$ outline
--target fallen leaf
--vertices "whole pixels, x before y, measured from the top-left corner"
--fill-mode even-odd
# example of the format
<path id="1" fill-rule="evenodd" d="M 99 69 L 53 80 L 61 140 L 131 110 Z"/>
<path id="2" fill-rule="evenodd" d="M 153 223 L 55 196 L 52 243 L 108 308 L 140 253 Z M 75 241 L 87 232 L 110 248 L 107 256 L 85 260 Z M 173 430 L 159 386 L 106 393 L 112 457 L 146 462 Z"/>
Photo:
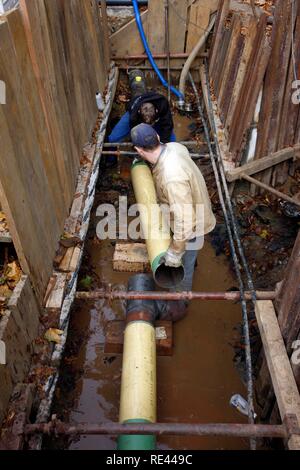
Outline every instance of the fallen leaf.
<path id="1" fill-rule="evenodd" d="M 52 342 L 59 344 L 61 343 L 61 337 L 63 333 L 63 331 L 58 329 L 50 328 L 52 329 L 48 329 L 44 336 L 47 341 Z"/>
<path id="2" fill-rule="evenodd" d="M 22 273 L 20 268 L 16 261 L 13 262 L 8 264 L 5 272 L 5 276 L 8 282 L 12 283 L 15 285 L 18 283 L 21 277 Z"/>
<path id="3" fill-rule="evenodd" d="M 7 284 L 0 286 L 0 297 L 4 297 L 7 298 L 11 297 L 12 293 L 12 291 Z"/>
<path id="4" fill-rule="evenodd" d="M 120 95 L 119 94 L 118 99 L 121 103 L 125 103 L 131 101 L 124 95 Z"/>
<path id="5" fill-rule="evenodd" d="M 262 239 L 267 239 L 269 235 L 269 232 L 268 231 L 264 229 L 264 230 L 261 231 L 260 236 Z"/>

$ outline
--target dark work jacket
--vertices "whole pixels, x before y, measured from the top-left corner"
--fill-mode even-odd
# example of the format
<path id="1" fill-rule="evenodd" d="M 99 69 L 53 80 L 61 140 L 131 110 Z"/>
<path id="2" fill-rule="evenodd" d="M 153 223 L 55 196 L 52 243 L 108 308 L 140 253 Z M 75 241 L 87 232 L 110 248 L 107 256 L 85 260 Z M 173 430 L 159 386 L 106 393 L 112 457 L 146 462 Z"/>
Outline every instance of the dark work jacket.
<path id="1" fill-rule="evenodd" d="M 161 143 L 166 143 L 170 142 L 170 139 L 174 126 L 173 120 L 168 100 L 164 96 L 159 94 L 155 92 L 149 92 L 147 93 L 135 98 L 130 102 L 128 110 L 130 114 L 130 125 L 131 129 L 139 124 L 143 122 L 140 115 L 139 111 L 142 104 L 147 103 L 152 103 L 157 110 L 157 115 L 156 122 L 154 126 L 160 136 Z"/>

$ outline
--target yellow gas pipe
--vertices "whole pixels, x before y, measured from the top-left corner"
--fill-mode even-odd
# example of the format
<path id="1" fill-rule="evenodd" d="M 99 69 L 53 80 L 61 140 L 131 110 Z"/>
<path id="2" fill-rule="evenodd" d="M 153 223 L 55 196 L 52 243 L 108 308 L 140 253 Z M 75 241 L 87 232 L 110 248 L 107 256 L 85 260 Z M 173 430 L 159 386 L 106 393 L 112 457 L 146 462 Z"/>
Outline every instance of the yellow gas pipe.
<path id="1" fill-rule="evenodd" d="M 131 174 L 133 187 L 137 202 L 140 206 L 140 220 L 143 233 L 146 240 L 146 244 L 151 266 L 156 283 L 164 288 L 173 287 L 184 279 L 184 271 L 183 267 L 177 268 L 171 268 L 164 265 L 162 261 L 163 257 L 168 249 L 171 241 L 170 230 L 165 220 L 157 202 L 156 192 L 151 171 L 149 167 L 146 163 L 139 161 L 132 166 Z"/>

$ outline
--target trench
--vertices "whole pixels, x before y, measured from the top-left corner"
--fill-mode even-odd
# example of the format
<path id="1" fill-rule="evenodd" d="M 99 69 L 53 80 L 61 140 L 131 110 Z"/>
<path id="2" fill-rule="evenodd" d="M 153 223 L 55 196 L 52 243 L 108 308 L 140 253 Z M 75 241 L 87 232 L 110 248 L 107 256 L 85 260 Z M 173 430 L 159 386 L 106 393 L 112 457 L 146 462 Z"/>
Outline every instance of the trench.
<path id="1" fill-rule="evenodd" d="M 186 422 L 190 423 L 229 422 L 247 423 L 247 419 L 230 406 L 229 402 L 232 395 L 238 393 L 245 396 L 246 390 L 234 361 L 234 344 L 239 341 L 238 325 L 241 319 L 240 305 L 230 302 L 191 302 L 188 317 L 173 326 L 174 348 L 173 357 L 157 357 L 157 402 L 159 422 Z M 71 316 L 70 331 L 52 411 L 65 421 L 77 423 L 118 422 L 122 360 L 122 355 L 106 355 L 104 351 L 105 335 L 108 322 L 112 320 L 122 320 L 125 316 L 125 301 L 114 301 L 111 306 L 105 299 L 89 302 L 78 300 L 74 305 Z M 130 180 L 130 159 L 121 157 L 117 168 L 102 170 L 97 190 L 79 283 L 79 289 L 98 289 L 109 283 L 125 291 L 130 274 L 114 272 L 112 262 L 115 245 L 113 240 L 99 241 L 96 235 L 96 227 L 99 220 L 96 216 L 97 207 L 102 203 L 113 202 L 117 207 L 119 195 L 129 195 L 129 203 L 134 202 Z M 216 256 L 209 235 L 199 255 L 194 281 L 194 289 L 198 291 L 226 291 L 236 284 L 225 255 Z M 238 439 L 183 437 L 159 437 L 158 449 L 248 449 L 248 440 Z M 99 436 L 83 436 L 75 439 L 52 439 L 45 442 L 46 448 L 83 449 L 116 449 L 115 437 Z M 175 121 L 177 141 L 189 140 L 195 125 L 192 118 L 176 114 Z"/>
<path id="2" fill-rule="evenodd" d="M 174 348 L 172 357 L 157 356 L 157 406 L 158 422 L 173 423 L 247 423 L 247 418 L 230 406 L 230 399 L 235 393 L 247 397 L 244 375 L 244 347 L 241 331 L 241 308 L 239 303 L 229 302 L 192 301 L 189 307 L 188 317 L 173 325 Z M 126 301 L 115 301 L 110 304 L 106 299 L 94 301 L 77 300 L 72 308 L 69 333 L 53 405 L 52 412 L 65 422 L 78 423 L 95 423 L 118 422 L 122 365 L 122 355 L 105 355 L 104 346 L 108 321 L 125 319 Z M 259 196 L 250 204 L 248 191 L 242 185 L 237 196 L 241 231 L 247 255 L 255 272 L 256 287 L 273 289 L 280 279 L 295 239 L 298 222 L 276 213 L 276 202 L 270 201 L 269 208 L 264 198 Z M 130 179 L 131 159 L 119 156 L 117 167 L 109 169 L 102 165 L 79 279 L 79 290 L 92 290 L 102 288 L 110 284 L 117 290 L 126 290 L 130 274 L 114 272 L 112 261 L 116 242 L 112 240 L 99 241 L 95 232 L 100 219 L 96 215 L 97 207 L 103 203 L 113 203 L 117 209 L 119 196 L 128 196 L 128 205 L 135 202 Z M 224 291 L 237 289 L 237 282 L 233 272 L 231 262 L 213 175 L 208 162 L 198 161 L 206 180 L 218 223 L 214 232 L 206 238 L 204 247 L 199 254 L 194 280 L 193 291 Z M 157 443 L 158 449 L 199 450 L 237 450 L 250 448 L 248 439 L 204 437 L 175 437 L 159 436 Z M 81 436 L 74 438 L 48 438 L 44 440 L 44 448 L 51 449 L 90 450 L 116 450 L 116 438 L 112 436 Z M 196 139 L 204 141 L 195 112 L 192 116 L 181 115 L 173 108 L 177 141 Z M 124 112 L 128 90 L 125 80 L 120 80 L 111 117 L 111 123 Z M 251 326 L 253 359 L 261 346 L 253 320 Z M 248 226 L 249 213 L 259 221 L 260 231 L 255 224 L 253 233 Z M 260 234 L 271 230 L 279 236 L 270 240 Z M 281 236 L 283 232 L 288 233 L 283 242 Z M 200 152 L 207 152 L 206 146 L 202 146 Z M 265 443 L 259 443 L 260 447 L 266 448 Z"/>

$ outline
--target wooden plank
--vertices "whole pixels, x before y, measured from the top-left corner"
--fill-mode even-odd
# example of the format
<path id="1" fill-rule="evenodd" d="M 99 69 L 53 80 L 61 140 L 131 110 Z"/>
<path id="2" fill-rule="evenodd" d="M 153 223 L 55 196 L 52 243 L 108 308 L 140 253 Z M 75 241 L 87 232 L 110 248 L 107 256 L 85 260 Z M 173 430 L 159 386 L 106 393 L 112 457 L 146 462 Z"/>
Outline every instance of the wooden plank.
<path id="1" fill-rule="evenodd" d="M 165 2 L 160 0 L 150 0 L 148 7 L 147 32 L 147 38 L 151 52 L 154 54 L 166 53 L 166 42 L 165 19 Z M 167 61 L 161 60 L 155 60 L 159 66 L 164 64 Z M 171 28 L 171 22 L 170 25 Z"/>
<path id="2" fill-rule="evenodd" d="M 263 81 L 271 52 L 268 35 L 266 35 L 267 19 L 267 15 L 262 15 L 259 20 L 258 29 L 255 44 L 248 65 L 243 85 L 241 89 L 239 99 L 236 108 L 230 131 L 230 144 L 229 142 L 230 151 L 237 155 L 239 160 L 241 158 L 243 145 L 246 135 L 246 133 L 249 129 L 253 119 L 256 105 Z"/>
<path id="3" fill-rule="evenodd" d="M 51 292 L 49 296 L 46 304 L 46 308 L 49 309 L 61 309 L 65 293 L 67 281 L 67 275 L 64 273 L 57 273 L 56 276 L 56 280 Z"/>
<path id="4" fill-rule="evenodd" d="M 296 71 L 296 74 L 299 69 L 300 63 L 300 6 L 299 2 L 295 2 L 295 10 L 297 14 L 296 19 L 296 23 L 294 35 L 294 54 L 295 64 L 291 53 L 289 68 L 285 90 L 285 95 L 283 99 L 283 105 L 281 119 L 281 126 L 279 127 L 278 148 L 279 149 L 295 144 L 295 131 L 297 128 L 297 124 L 299 112 L 299 106 L 293 103 L 292 95 L 294 91 L 293 84 L 295 77 L 294 67 Z M 273 174 L 272 182 L 274 186 L 277 184 L 284 184 L 288 178 L 289 164 L 288 161 L 274 169 Z"/>
<path id="5" fill-rule="evenodd" d="M 30 56 L 38 83 L 39 91 L 45 117 L 49 134 L 51 137 L 51 145 L 52 153 L 57 165 L 63 197 L 65 198 L 66 204 L 69 204 L 71 199 L 73 190 L 69 175 L 69 170 L 67 158 L 68 153 L 68 149 L 64 139 L 61 117 L 59 113 L 60 108 L 59 99 L 57 94 L 56 83 L 54 72 L 55 68 L 51 48 L 51 41 L 46 23 L 44 4 L 35 1 L 27 2 L 24 0 L 20 0 L 20 9 L 25 28 L 26 35 L 29 48 Z"/>
<path id="6" fill-rule="evenodd" d="M 252 185 L 256 185 L 261 188 L 273 194 L 278 198 L 286 201 L 290 203 L 295 205 L 300 206 L 300 201 L 285 194 L 264 183 L 245 174 L 242 174 L 242 178 L 247 181 L 251 183 Z"/>
<path id="7" fill-rule="evenodd" d="M 106 66 L 107 71 L 108 71 L 110 63 L 111 53 L 110 49 L 109 32 L 108 20 L 106 0 L 101 0 L 101 19 L 103 35 L 104 39 L 103 50 L 104 58 Z"/>
<path id="8" fill-rule="evenodd" d="M 269 370 L 270 371 L 273 385 L 282 421 L 289 414 L 294 414 L 300 424 L 300 397 L 292 370 L 291 366 L 280 330 L 274 307 L 272 301 L 257 301 L 255 310 L 259 328 L 264 347 Z M 289 438 L 288 446 L 290 450 L 300 450 L 300 436 L 294 435 Z"/>
<path id="9" fill-rule="evenodd" d="M 234 116 L 235 109 L 241 90 L 245 77 L 251 55 L 253 48 L 255 44 L 255 39 L 257 32 L 257 21 L 250 17 L 244 38 L 244 45 L 242 54 L 239 61 L 238 68 L 233 84 L 233 88 L 230 100 L 227 111 L 223 111 L 224 115 L 226 129 L 230 132 L 232 120 Z"/>
<path id="10" fill-rule="evenodd" d="M 2 23 L 0 29 L 0 62 L 1 76 L 5 80 L 7 92 L 7 104 L 0 107 L 0 128 L 2 148 L 5 149 L 5 158 L 0 158 L 1 192 L 1 202 L 7 217 L 8 223 L 21 264 L 23 272 L 32 276 L 32 281 L 37 291 L 41 296 L 51 270 L 52 260 L 60 230 L 57 220 L 54 216 L 55 212 L 39 146 L 33 119 L 33 114 L 24 93 L 19 92 L 22 88 L 22 78 L 19 72 L 16 58 L 7 23 Z M 51 219 L 51 227 L 47 226 Z"/>
<path id="11" fill-rule="evenodd" d="M 169 23 L 170 27 L 169 31 L 170 43 L 170 53 L 184 53 L 185 49 L 186 40 L 188 5 L 188 0 L 169 0 Z M 176 59 L 171 62 L 174 67 L 184 65 L 184 60 Z"/>
<path id="12" fill-rule="evenodd" d="M 27 276 L 23 276 L 16 287 L 8 303 L 7 310 L 4 316 L 0 321 L 0 334 L 1 352 L 0 381 L 1 385 L 0 390 L 0 426 L 5 413 L 14 386 L 18 382 L 23 382 L 29 370 L 33 348 L 33 342 L 38 334 L 40 310 L 33 292 L 31 285 Z"/>
<path id="13" fill-rule="evenodd" d="M 104 354 L 123 354 L 124 334 L 126 326 L 126 321 L 109 321 L 106 328 L 105 339 Z M 172 356 L 173 352 L 173 326 L 172 322 L 166 321 L 157 321 L 155 324 L 156 336 L 157 356 Z"/>
<path id="14" fill-rule="evenodd" d="M 298 337 L 300 329 L 300 281 L 299 283 L 300 275 L 300 232 L 299 232 L 288 264 L 285 272 L 285 276 L 280 288 L 279 294 L 275 303 L 276 310 L 278 314 L 278 320 L 289 355 L 292 351 L 292 344 Z"/>
<path id="15" fill-rule="evenodd" d="M 144 54 L 145 50 L 140 37 L 136 23 L 135 19 L 133 19 L 113 34 L 110 37 L 111 51 L 113 56 L 116 55 L 120 56 L 127 55 L 131 55 L 134 51 L 134 54 Z M 148 12 L 147 10 L 141 14 L 141 18 L 145 31 L 147 30 Z M 123 39 L 126 38 L 126 40 Z"/>
<path id="16" fill-rule="evenodd" d="M 222 83 L 222 78 L 223 70 L 225 67 L 225 60 L 232 33 L 231 23 L 230 26 L 226 26 L 222 40 L 219 51 L 218 60 L 215 66 L 214 76 L 212 76 L 212 83 L 214 95 L 217 97 L 219 96 L 219 90 Z"/>
<path id="17" fill-rule="evenodd" d="M 275 10 L 274 17 L 271 48 L 272 52 L 266 74 L 260 118 L 258 128 L 258 137 L 256 154 L 255 158 L 257 159 L 267 154 L 275 152 L 278 148 L 278 141 L 285 88 L 291 49 L 292 28 L 291 23 L 291 2 L 287 2 L 283 0 L 278 0 Z M 262 178 L 263 183 L 270 184 L 271 179 L 272 170 L 267 170 Z M 280 69 L 281 73 L 277 73 Z"/>
<path id="18" fill-rule="evenodd" d="M 108 58 L 105 54 L 105 42 L 109 43 L 109 37 L 105 37 L 103 28 L 100 22 L 98 2 L 80 2 L 83 8 L 83 12 L 85 13 L 86 23 L 86 27 L 84 30 L 88 45 L 91 49 L 92 54 L 87 60 L 92 65 L 93 72 L 89 77 L 94 79 L 97 85 L 97 89 L 92 89 L 94 98 L 96 91 L 104 92 L 107 74 L 109 72 L 110 62 L 110 53 L 108 50 Z"/>
<path id="19" fill-rule="evenodd" d="M 213 37 L 212 44 L 210 52 L 209 67 L 209 74 L 211 78 L 215 77 L 216 62 L 217 64 L 219 54 L 219 50 L 225 28 L 225 22 L 227 17 L 229 13 L 230 5 L 230 0 L 220 0 L 219 5 L 218 16 L 217 14 L 216 24 Z"/>
<path id="20" fill-rule="evenodd" d="M 216 11 L 216 2 L 209 2 L 201 0 L 197 0 L 190 6 L 190 11 L 187 30 L 187 37 L 186 52 L 190 53 L 194 48 L 207 29 L 210 21 L 210 16 L 212 11 Z"/>
<path id="21" fill-rule="evenodd" d="M 15 10 L 8 15 L 7 19 L 11 36 L 14 42 L 18 46 L 15 50 L 22 77 L 22 85 L 24 94 L 27 96 L 30 106 L 33 111 L 33 115 L 34 123 L 46 173 L 56 215 L 60 226 L 66 215 L 66 211 L 61 182 L 59 176 L 59 170 L 53 157 L 49 132 L 47 126 L 42 104 L 39 93 L 37 80 L 34 73 L 27 42 L 25 29 L 23 24 L 20 10 Z"/>
<path id="22" fill-rule="evenodd" d="M 150 267 L 148 254 L 147 250 L 146 245 L 138 243 L 132 243 L 128 244 L 116 244 L 116 245 L 113 257 L 113 267 L 114 271 L 125 272 L 146 272 L 150 271 Z"/>
<path id="23" fill-rule="evenodd" d="M 292 158 L 299 158 L 300 144 L 293 147 L 289 147 L 279 151 L 273 154 L 246 164 L 227 172 L 226 174 L 226 178 L 228 182 L 232 182 L 237 180 L 241 178 L 242 174 L 251 175 L 258 173 Z"/>
<path id="24" fill-rule="evenodd" d="M 244 43 L 244 38 L 241 33 L 242 29 L 242 23 L 238 15 L 233 16 L 232 24 L 231 35 L 226 55 L 224 59 L 224 66 L 222 74 L 222 78 L 218 94 L 218 101 L 219 107 L 221 114 L 222 122 L 225 123 L 226 122 L 225 115 L 226 114 L 225 107 L 228 108 L 230 100 L 232 94 L 235 81 L 235 76 L 237 72 L 239 61 L 242 51 Z"/>

